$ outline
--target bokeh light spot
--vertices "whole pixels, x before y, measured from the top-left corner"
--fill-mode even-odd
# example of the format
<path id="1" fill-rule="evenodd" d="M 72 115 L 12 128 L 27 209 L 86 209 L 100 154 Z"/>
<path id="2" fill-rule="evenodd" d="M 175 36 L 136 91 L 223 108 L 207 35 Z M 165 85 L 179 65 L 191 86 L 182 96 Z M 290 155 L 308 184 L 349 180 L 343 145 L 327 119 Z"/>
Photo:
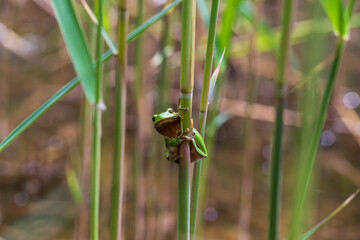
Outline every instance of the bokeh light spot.
<path id="1" fill-rule="evenodd" d="M 204 217 L 206 221 L 214 221 L 216 220 L 218 216 L 218 212 L 215 208 L 209 207 L 210 208 L 206 208 L 204 212 Z"/>
<path id="2" fill-rule="evenodd" d="M 321 145 L 324 146 L 328 147 L 334 144 L 336 140 L 336 136 L 335 135 L 332 131 L 328 130 L 324 130 L 326 131 L 323 131 L 321 139 Z"/>
<path id="3" fill-rule="evenodd" d="M 358 94 L 354 92 L 349 92 L 345 94 L 343 98 L 343 102 L 344 106 L 350 109 L 354 109 L 358 107 L 360 104 L 360 98 Z"/>

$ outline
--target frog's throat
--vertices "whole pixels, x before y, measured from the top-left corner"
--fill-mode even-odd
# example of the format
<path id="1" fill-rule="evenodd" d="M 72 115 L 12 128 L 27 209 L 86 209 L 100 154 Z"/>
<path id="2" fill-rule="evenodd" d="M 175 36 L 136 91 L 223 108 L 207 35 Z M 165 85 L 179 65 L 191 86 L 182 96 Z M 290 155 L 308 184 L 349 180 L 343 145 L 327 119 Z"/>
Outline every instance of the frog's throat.
<path id="1" fill-rule="evenodd" d="M 175 117 L 170 117 L 159 121 L 155 124 L 155 128 L 158 132 L 164 136 L 172 138 L 174 138 L 179 134 L 180 130 L 180 120 L 179 116 L 173 116 Z"/>

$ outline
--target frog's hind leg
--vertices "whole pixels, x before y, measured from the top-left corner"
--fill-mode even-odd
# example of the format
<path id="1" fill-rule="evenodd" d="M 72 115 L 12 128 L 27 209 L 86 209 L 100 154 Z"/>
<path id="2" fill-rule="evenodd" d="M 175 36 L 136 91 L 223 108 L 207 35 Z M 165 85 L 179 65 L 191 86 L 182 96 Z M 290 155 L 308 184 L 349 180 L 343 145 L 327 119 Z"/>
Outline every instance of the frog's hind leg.
<path id="1" fill-rule="evenodd" d="M 185 130 L 180 136 L 181 141 L 193 141 L 194 139 L 195 133 L 193 131 L 193 121 L 191 118 L 191 123 L 190 128 L 185 129 Z M 186 135 L 184 135 L 190 132 L 191 133 L 190 136 Z"/>

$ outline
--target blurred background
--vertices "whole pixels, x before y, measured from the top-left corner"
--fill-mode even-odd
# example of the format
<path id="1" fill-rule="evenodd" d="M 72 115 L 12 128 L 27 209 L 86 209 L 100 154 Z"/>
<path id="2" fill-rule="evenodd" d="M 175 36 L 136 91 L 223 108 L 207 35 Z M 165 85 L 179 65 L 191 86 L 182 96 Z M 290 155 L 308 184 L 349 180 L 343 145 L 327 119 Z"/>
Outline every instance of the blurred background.
<path id="1" fill-rule="evenodd" d="M 219 37 L 218 57 L 226 49 L 226 66 L 222 66 L 216 89 L 219 105 L 211 104 L 206 141 L 210 156 L 205 160 L 201 210 L 199 216 L 199 235 L 205 239 L 265 239 L 267 235 L 270 155 L 274 117 L 274 82 L 282 2 L 278 0 L 225 0 L 220 2 L 218 29 Z M 88 239 L 89 158 L 90 144 L 89 107 L 86 103 L 80 85 L 52 107 L 0 154 L 0 238 L 8 240 L 43 240 Z M 162 137 L 153 129 L 152 114 L 164 111 L 169 107 L 176 108 L 179 94 L 180 38 L 181 31 L 180 6 L 143 33 L 143 77 L 139 112 L 137 112 L 134 82 L 137 72 L 134 67 L 134 41 L 129 46 L 129 67 L 126 136 L 126 180 L 124 229 L 125 239 L 176 239 L 177 165 L 166 161 Z M 0 0 L 0 140 L 4 139 L 16 126 L 76 75 L 55 18 L 51 2 L 46 0 Z M 335 40 L 330 23 L 318 2 L 308 0 L 296 2 L 292 42 L 286 80 L 288 89 L 285 124 L 283 196 L 280 233 L 285 240 L 294 211 L 294 195 L 301 155 L 306 147 L 306 138 L 311 132 L 335 47 Z M 356 5 L 353 20 L 353 26 L 340 69 L 320 144 L 306 207 L 304 229 L 308 229 L 323 219 L 360 186 L 360 122 L 359 113 L 360 67 L 360 14 Z M 114 60 L 109 60 L 104 67 L 104 100 L 107 108 L 103 116 L 100 239 L 109 239 L 114 107 Z M 313 239 L 360 239 L 360 198 L 357 197 L 315 235 Z M 199 5 L 197 20 L 194 107 L 194 123 L 198 125 L 198 113 L 207 35 L 206 12 L 203 5 Z M 90 43 L 94 44 L 94 28 L 80 1 L 74 1 Z M 108 0 L 105 22 L 109 33 L 115 41 L 116 1 Z M 147 0 L 144 4 L 144 20 L 148 19 L 164 7 L 166 0 Z M 226 10 L 228 2 L 234 2 L 231 29 L 225 30 Z M 136 1 L 130 1 L 130 31 L 136 28 Z M 210 9 L 209 1 L 198 1 L 206 6 Z M 320 71 L 313 75 L 314 66 Z"/>

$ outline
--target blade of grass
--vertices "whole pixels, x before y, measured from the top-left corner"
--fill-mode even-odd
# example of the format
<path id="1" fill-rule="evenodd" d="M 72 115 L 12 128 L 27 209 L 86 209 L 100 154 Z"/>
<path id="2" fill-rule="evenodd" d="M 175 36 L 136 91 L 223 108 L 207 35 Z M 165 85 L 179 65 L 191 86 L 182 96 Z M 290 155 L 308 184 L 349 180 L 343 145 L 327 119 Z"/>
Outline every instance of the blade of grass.
<path id="1" fill-rule="evenodd" d="M 36 110 L 31 114 L 12 131 L 0 144 L 0 152 L 1 152 L 22 133 L 29 127 L 42 115 L 57 102 L 80 83 L 80 77 L 76 77 L 68 83 Z M 140 35 L 148 28 L 180 3 L 183 0 L 178 0 L 165 8 L 129 34 L 128 35 L 126 41 L 130 42 Z M 103 63 L 110 59 L 115 54 L 110 50 L 102 55 L 100 62 Z M 96 66 L 95 62 L 92 66 Z"/>
<path id="2" fill-rule="evenodd" d="M 293 0 L 285 0 L 283 8 L 283 15 L 280 48 L 279 56 L 277 62 L 277 72 L 275 81 L 276 83 L 276 93 L 275 97 L 276 105 L 276 114 L 275 127 L 273 136 L 271 160 L 270 181 L 270 192 L 269 213 L 269 217 L 268 240 L 275 240 L 279 239 L 278 229 L 279 227 L 280 214 L 282 175 L 282 155 L 283 133 L 283 113 L 285 104 L 284 87 L 286 83 L 285 78 L 285 71 L 287 64 L 286 64 L 288 56 L 291 29 L 293 6 Z"/>
<path id="3" fill-rule="evenodd" d="M 324 225 L 336 215 L 352 201 L 360 191 L 360 189 L 358 189 L 351 195 L 337 208 L 324 219 L 308 231 L 303 235 L 301 236 L 299 240 L 305 240 L 312 236 L 315 232 L 316 232 Z"/>
<path id="4" fill-rule="evenodd" d="M 81 27 L 77 16 L 75 12 L 72 0 L 53 0 L 54 7 L 58 22 L 63 35 L 71 57 L 74 67 L 76 71 L 80 77 L 83 88 L 86 96 L 89 102 L 95 103 L 96 96 L 96 83 L 94 70 L 92 65 L 92 61 L 89 49 L 87 44 L 85 40 L 84 33 Z"/>
<path id="5" fill-rule="evenodd" d="M 334 57 L 333 54 L 331 54 L 327 57 L 312 69 L 311 72 L 308 73 L 304 79 L 296 83 L 290 87 L 287 91 L 286 95 L 288 95 L 295 92 L 297 90 L 311 81 L 319 75 L 321 71 L 322 71 L 332 62 Z"/>
<path id="6" fill-rule="evenodd" d="M 224 49 L 223 53 L 220 58 L 219 62 L 212 75 L 211 74 L 210 83 L 210 87 L 208 95 L 208 101 L 209 103 L 211 99 L 213 95 L 213 94 L 216 84 L 220 71 L 220 68 L 224 59 L 225 54 L 226 50 Z"/>

